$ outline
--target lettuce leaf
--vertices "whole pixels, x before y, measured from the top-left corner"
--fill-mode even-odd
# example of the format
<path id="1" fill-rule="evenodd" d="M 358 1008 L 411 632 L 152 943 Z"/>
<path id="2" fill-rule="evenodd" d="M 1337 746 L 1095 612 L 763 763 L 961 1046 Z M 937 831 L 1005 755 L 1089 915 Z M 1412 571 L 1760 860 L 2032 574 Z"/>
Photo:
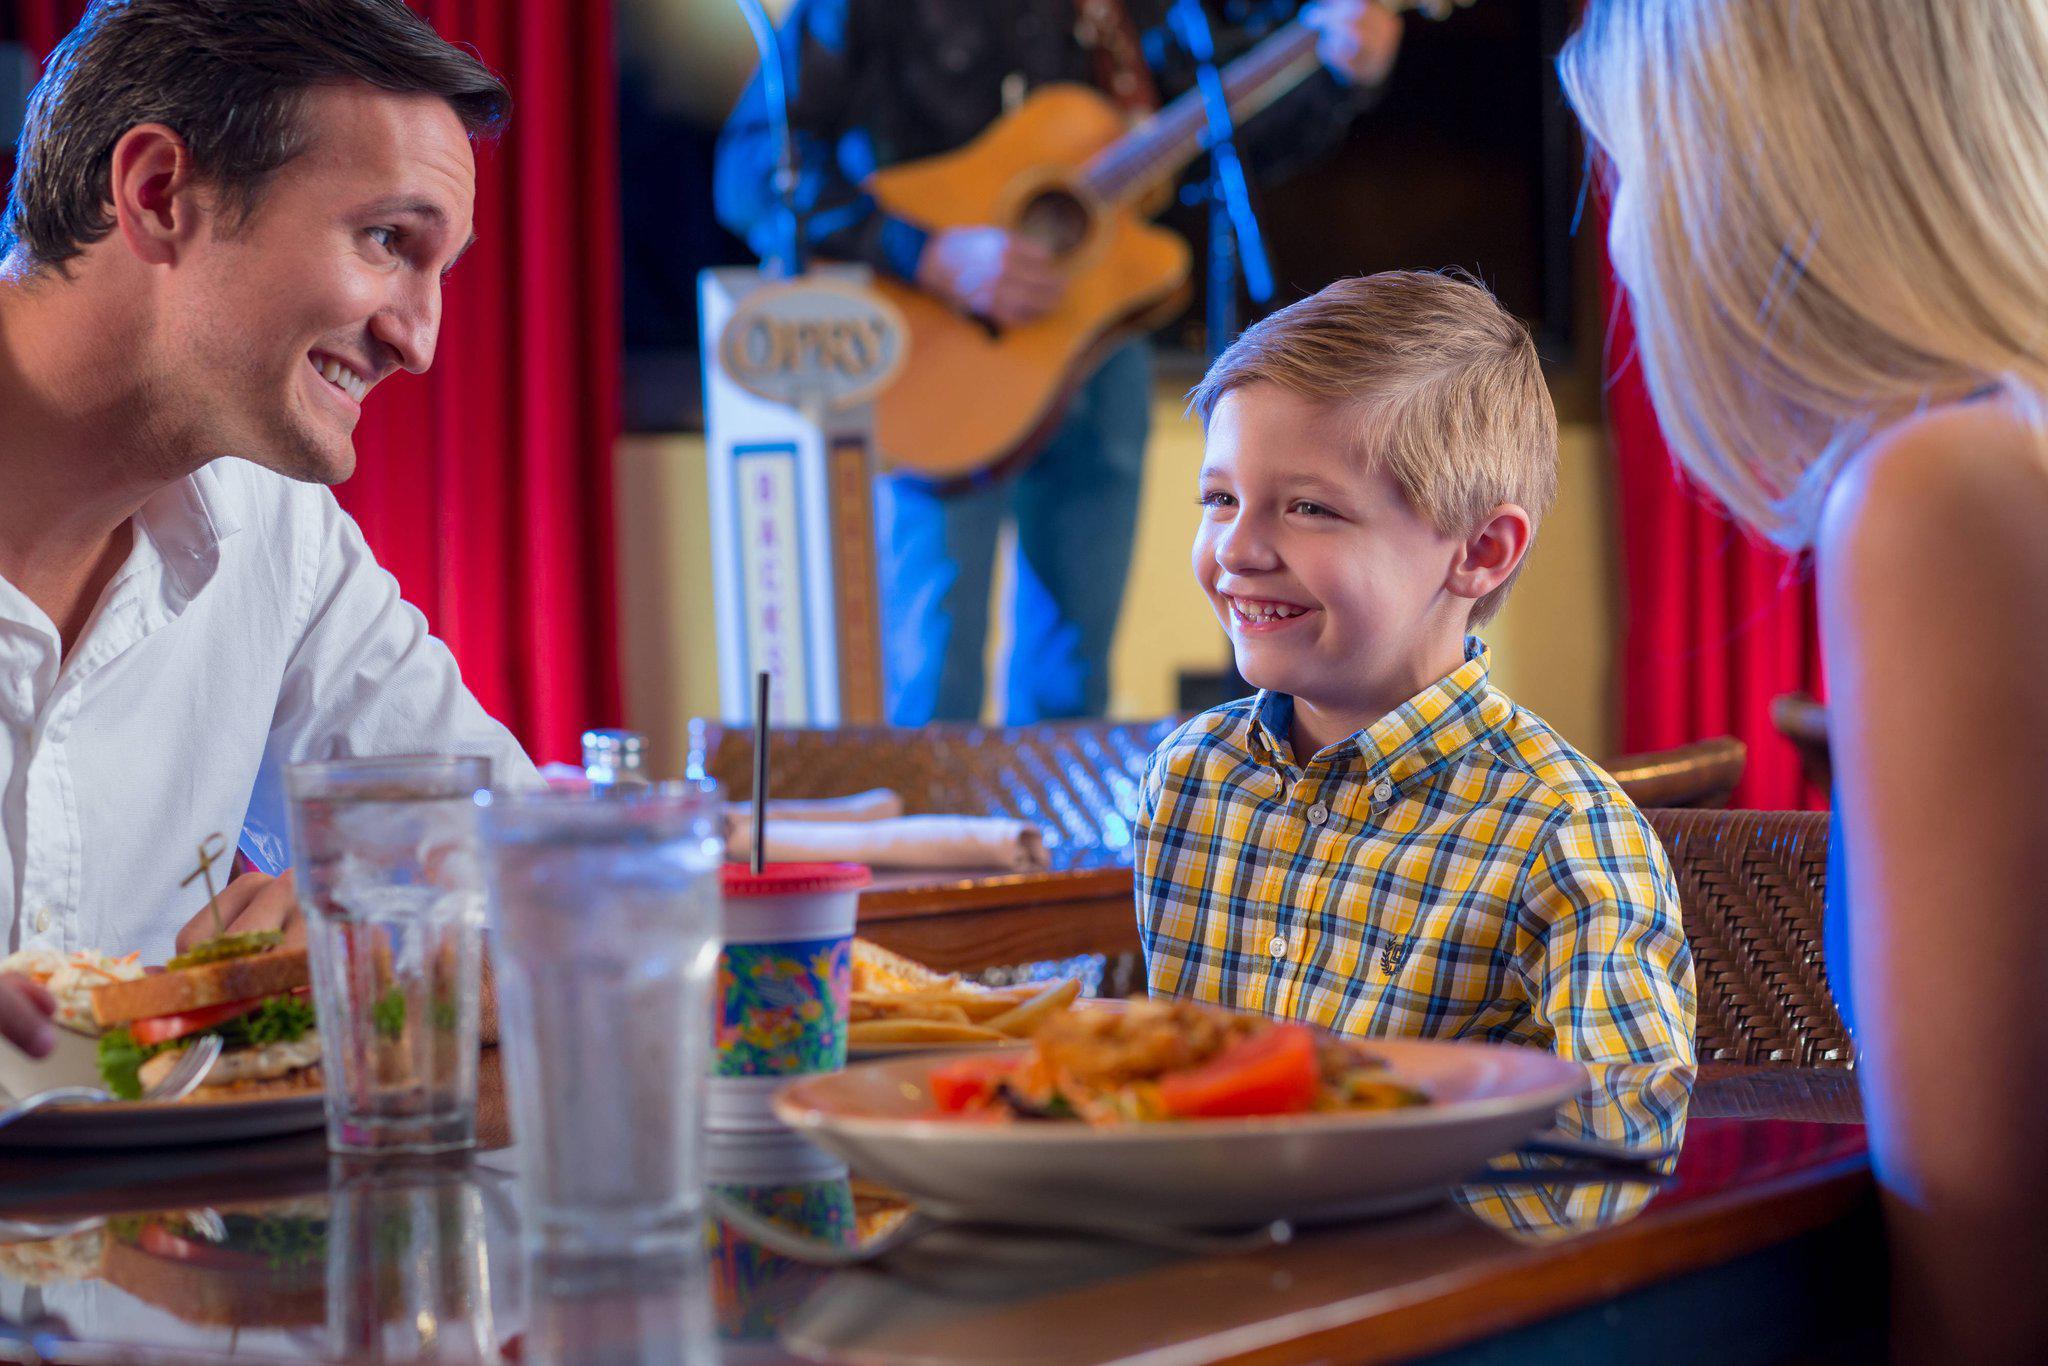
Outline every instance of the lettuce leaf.
<path id="1" fill-rule="evenodd" d="M 136 1100 L 142 1096 L 139 1067 L 153 1056 L 185 1046 L 192 1039 L 208 1033 L 221 1036 L 224 1048 L 255 1047 L 296 1041 L 316 1026 L 316 1014 L 310 1002 L 295 995 L 268 997 L 255 1010 L 190 1036 L 151 1045 L 138 1044 L 127 1026 L 112 1027 L 101 1035 L 98 1048 L 99 1073 L 108 1092 L 120 1099 Z"/>
<path id="2" fill-rule="evenodd" d="M 103 1083 L 110 1094 L 120 1099 L 133 1100 L 140 1098 L 142 1090 L 137 1070 L 150 1054 L 136 1043 L 128 1029 L 124 1026 L 110 1029 L 101 1035 L 98 1047 L 98 1064 Z"/>

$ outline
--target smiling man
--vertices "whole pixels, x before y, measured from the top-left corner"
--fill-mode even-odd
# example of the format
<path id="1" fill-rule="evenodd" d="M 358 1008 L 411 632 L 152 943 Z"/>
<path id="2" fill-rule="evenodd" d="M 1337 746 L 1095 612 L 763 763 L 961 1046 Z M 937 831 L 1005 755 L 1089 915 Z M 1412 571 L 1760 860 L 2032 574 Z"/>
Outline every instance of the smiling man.
<path id="1" fill-rule="evenodd" d="M 21 138 L 0 271 L 0 836 L 0 924 L 10 948 L 135 950 L 155 962 L 197 931 L 204 890 L 182 884 L 207 833 L 226 830 L 282 862 L 281 768 L 296 759 L 433 751 L 489 754 L 502 781 L 531 779 L 529 760 L 465 689 L 452 658 L 378 564 L 327 488 L 354 471 L 353 429 L 382 381 L 433 363 L 445 276 L 471 240 L 476 174 L 471 139 L 495 133 L 510 103 L 502 82 L 470 53 L 444 41 L 400 0 L 99 0 L 49 60 Z M 221 899 L 238 929 L 290 926 L 291 880 L 246 874 Z M 17 979 L 0 979 L 0 1031 L 39 1052 L 41 999 Z"/>

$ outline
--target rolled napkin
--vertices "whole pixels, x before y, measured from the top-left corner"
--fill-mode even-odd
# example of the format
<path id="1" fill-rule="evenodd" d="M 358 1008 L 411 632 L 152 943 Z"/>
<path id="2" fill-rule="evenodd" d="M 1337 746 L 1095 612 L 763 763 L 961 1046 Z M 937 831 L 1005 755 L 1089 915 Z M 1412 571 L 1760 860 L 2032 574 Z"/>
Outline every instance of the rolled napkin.
<path id="1" fill-rule="evenodd" d="M 828 798 L 771 798 L 767 804 L 769 820 L 778 822 L 784 819 L 813 823 L 864 822 L 901 817 L 904 812 L 904 802 L 899 794 L 887 788 L 877 788 L 845 796 Z M 746 832 L 751 833 L 751 802 L 728 802 L 725 809 L 730 831 L 732 821 L 747 821 Z M 729 834 L 729 843 L 738 841 Z"/>
<path id="2" fill-rule="evenodd" d="M 1040 829 L 1024 821 L 1000 818 L 938 815 L 906 816 L 865 821 L 832 821 L 786 820 L 772 814 L 767 824 L 765 858 L 779 862 L 858 862 L 877 868 L 916 869 L 999 868 L 1010 872 L 1047 868 L 1049 861 Z M 738 851 L 751 845 L 752 819 L 745 814 L 728 820 L 728 845 Z"/>

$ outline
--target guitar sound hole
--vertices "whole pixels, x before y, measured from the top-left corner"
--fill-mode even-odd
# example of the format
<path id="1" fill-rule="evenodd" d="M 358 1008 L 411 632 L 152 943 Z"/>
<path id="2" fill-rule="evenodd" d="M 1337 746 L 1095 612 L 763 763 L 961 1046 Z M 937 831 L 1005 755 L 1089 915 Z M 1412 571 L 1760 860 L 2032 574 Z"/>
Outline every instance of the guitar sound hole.
<path id="1" fill-rule="evenodd" d="M 1017 232 L 1044 245 L 1057 256 L 1065 256 L 1077 250 L 1086 239 L 1090 224 L 1090 214 L 1085 204 L 1071 191 L 1055 188 L 1041 191 L 1026 203 L 1018 219 Z"/>

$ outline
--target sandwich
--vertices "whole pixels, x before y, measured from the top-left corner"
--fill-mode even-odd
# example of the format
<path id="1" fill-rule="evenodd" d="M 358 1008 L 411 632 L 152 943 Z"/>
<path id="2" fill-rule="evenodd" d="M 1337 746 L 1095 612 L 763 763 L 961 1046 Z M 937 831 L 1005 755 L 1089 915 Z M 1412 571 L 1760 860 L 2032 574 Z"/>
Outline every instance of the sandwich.
<path id="1" fill-rule="evenodd" d="M 275 933 L 218 938 L 138 979 L 108 983 L 92 990 L 92 1012 L 100 1030 L 98 1068 L 109 1093 L 130 1100 L 174 1069 L 184 1049 L 206 1034 L 220 1035 L 224 1048 L 190 1098 L 200 1100 L 243 1099 L 300 1093 L 321 1087 L 321 1050 L 311 995 L 307 951 L 278 948 Z"/>

